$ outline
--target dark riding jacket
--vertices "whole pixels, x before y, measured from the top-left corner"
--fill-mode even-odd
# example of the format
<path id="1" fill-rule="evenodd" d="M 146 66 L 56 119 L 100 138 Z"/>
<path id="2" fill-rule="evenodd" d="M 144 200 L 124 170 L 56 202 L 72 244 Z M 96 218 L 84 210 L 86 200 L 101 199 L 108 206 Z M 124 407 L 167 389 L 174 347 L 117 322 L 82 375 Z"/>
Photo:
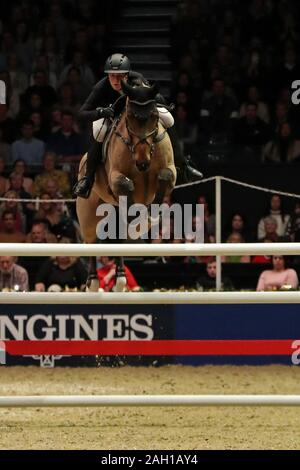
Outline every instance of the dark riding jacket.
<path id="1" fill-rule="evenodd" d="M 81 107 L 78 112 L 78 117 L 81 121 L 88 122 L 97 121 L 95 120 L 99 119 L 97 108 L 102 107 L 108 107 L 114 104 L 122 95 L 122 94 L 116 91 L 111 87 L 108 76 L 106 76 L 95 85 L 92 91 L 84 103 Z M 147 83 L 147 82 L 141 73 L 130 71 L 128 77 L 129 85 L 132 80 L 136 79 L 140 79 Z M 123 108 L 126 102 L 122 102 L 120 110 L 120 104 L 115 111 L 120 112 Z"/>

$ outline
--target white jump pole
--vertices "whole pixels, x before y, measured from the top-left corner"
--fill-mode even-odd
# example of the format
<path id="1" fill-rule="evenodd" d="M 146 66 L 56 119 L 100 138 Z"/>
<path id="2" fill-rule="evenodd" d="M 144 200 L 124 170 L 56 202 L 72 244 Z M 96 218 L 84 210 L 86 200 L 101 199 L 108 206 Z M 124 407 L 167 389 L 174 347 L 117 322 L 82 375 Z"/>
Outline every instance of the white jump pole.
<path id="1" fill-rule="evenodd" d="M 120 244 L 60 244 L 6 243 L 0 243 L 0 256 L 87 256 L 190 256 L 207 256 L 230 255 L 251 255 L 255 254 L 266 255 L 273 255 L 277 254 L 286 255 L 300 255 L 300 243 L 232 243 L 198 244 L 194 243 L 178 244 Z"/>
<path id="2" fill-rule="evenodd" d="M 0 397 L 0 407 L 84 407 L 141 406 L 300 406 L 300 396 L 296 395 L 147 395 L 110 395 L 96 396 L 92 395 L 80 396 L 4 396 Z"/>
<path id="3" fill-rule="evenodd" d="M 275 292 L 135 292 L 123 292 L 119 293 L 105 292 L 92 293 L 74 292 L 51 293 L 27 292 L 0 292 L 0 304 L 37 304 L 41 305 L 50 304 L 95 304 L 118 304 L 129 305 L 138 304 L 142 305 L 149 304 L 168 304 L 172 305 L 181 304 L 185 305 L 188 304 L 300 304 L 300 291 Z"/>

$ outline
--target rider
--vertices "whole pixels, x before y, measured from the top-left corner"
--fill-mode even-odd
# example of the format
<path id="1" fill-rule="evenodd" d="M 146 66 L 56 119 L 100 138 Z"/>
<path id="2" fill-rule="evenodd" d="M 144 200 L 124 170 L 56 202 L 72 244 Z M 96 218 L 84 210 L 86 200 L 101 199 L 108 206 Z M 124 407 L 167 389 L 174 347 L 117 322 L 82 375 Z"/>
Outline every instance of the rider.
<path id="1" fill-rule="evenodd" d="M 137 79 L 141 80 L 145 83 L 147 83 L 141 74 L 132 71 L 129 58 L 122 54 L 116 53 L 107 58 L 104 68 L 104 72 L 108 75 L 95 85 L 92 91 L 80 109 L 78 115 L 79 119 L 89 122 L 94 122 L 102 119 L 105 124 L 105 119 L 109 119 L 113 118 L 116 112 L 120 112 L 124 106 L 123 100 L 119 101 L 119 109 L 121 104 L 122 108 L 117 110 L 111 106 L 122 96 L 121 79 L 130 82 Z M 78 181 L 73 190 L 75 196 L 85 198 L 89 197 L 94 181 L 98 161 L 102 158 L 102 142 L 94 140 L 87 154 L 86 171 L 85 176 Z M 181 152 L 174 151 L 175 165 L 180 169 L 184 168 L 186 175 L 198 179 L 202 179 L 202 174 L 187 164 Z M 179 148 L 175 140 L 171 134 L 170 138 L 174 149 Z M 165 113 L 166 117 L 171 114 Z"/>

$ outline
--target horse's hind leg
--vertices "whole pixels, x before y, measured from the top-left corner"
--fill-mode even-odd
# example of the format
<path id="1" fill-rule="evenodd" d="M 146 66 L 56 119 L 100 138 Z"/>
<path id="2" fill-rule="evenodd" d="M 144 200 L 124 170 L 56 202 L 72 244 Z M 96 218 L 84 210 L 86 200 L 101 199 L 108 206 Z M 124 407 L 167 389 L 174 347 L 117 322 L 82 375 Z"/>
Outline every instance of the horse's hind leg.
<path id="1" fill-rule="evenodd" d="M 87 200 L 79 197 L 76 202 L 77 212 L 78 217 L 81 231 L 83 239 L 85 243 L 95 243 L 97 239 L 96 228 L 100 218 L 96 216 L 96 210 L 100 201 L 99 197 L 96 193 L 92 191 L 90 196 Z M 96 257 L 89 257 L 88 270 L 88 276 L 86 284 L 87 291 L 98 291 L 99 286 L 99 282 L 96 271 Z"/>

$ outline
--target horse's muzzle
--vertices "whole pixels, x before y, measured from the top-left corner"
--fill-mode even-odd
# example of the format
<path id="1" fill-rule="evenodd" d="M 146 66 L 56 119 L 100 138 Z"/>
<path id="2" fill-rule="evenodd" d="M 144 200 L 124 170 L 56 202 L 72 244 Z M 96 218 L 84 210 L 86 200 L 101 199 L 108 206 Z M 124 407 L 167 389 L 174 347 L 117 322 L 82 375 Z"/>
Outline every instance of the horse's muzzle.
<path id="1" fill-rule="evenodd" d="M 137 168 L 140 172 L 144 172 L 148 170 L 150 165 L 150 162 L 136 162 L 136 166 Z"/>

